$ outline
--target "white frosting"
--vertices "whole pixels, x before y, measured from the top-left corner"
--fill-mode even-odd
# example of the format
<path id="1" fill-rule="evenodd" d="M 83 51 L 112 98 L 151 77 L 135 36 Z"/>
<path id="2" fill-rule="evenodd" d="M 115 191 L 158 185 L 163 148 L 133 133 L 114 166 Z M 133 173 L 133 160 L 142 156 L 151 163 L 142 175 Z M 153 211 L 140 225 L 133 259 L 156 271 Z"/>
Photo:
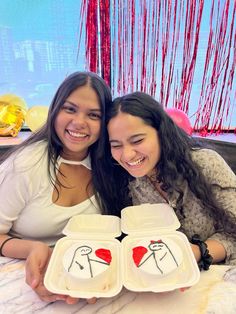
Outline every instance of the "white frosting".
<path id="1" fill-rule="evenodd" d="M 63 264 L 65 271 L 75 278 L 80 279 L 89 279 L 94 278 L 101 274 L 105 272 L 109 269 L 111 261 L 111 253 L 109 249 L 105 248 L 104 244 L 99 244 L 89 243 L 83 242 L 85 243 L 80 243 L 72 245 L 71 247 L 67 249 L 64 255 L 63 260 Z"/>
<path id="2" fill-rule="evenodd" d="M 183 257 L 182 252 L 179 246 L 173 241 L 167 238 L 161 237 L 161 239 L 140 240 L 133 249 L 133 257 L 134 267 L 138 270 L 146 273 L 150 275 L 164 275 L 168 274 L 178 268 L 182 261 Z"/>

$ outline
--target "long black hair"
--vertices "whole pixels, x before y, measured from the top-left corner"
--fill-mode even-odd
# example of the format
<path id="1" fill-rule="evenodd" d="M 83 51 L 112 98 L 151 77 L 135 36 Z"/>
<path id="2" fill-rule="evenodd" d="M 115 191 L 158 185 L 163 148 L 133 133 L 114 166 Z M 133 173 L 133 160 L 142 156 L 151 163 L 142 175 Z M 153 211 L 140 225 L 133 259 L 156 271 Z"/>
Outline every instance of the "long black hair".
<path id="1" fill-rule="evenodd" d="M 99 139 L 93 144 L 89 148 L 92 170 L 92 177 L 96 176 L 97 160 L 97 156 L 99 156 L 99 152 L 104 151 L 106 130 L 105 121 L 105 117 L 107 108 L 111 104 L 112 98 L 110 89 L 104 80 L 95 73 L 91 72 L 74 72 L 64 79 L 58 88 L 51 102 L 46 123 L 40 129 L 34 133 L 27 139 L 24 142 L 3 154 L 0 159 L 0 164 L 10 155 L 17 152 L 34 143 L 41 141 L 47 141 L 48 165 L 48 171 L 50 179 L 55 187 L 55 180 L 57 169 L 57 159 L 63 149 L 63 145 L 55 130 L 55 121 L 59 112 L 67 99 L 72 92 L 79 87 L 89 85 L 96 93 L 98 97 L 102 115 L 101 122 L 101 129 Z M 53 176 L 51 172 L 51 163 L 53 166 Z"/>
<path id="2" fill-rule="evenodd" d="M 164 110 L 162 106 L 151 96 L 142 92 L 136 92 L 120 97 L 116 98 L 107 113 L 106 118 L 107 123 L 121 112 L 126 113 L 141 118 L 145 124 L 154 128 L 158 133 L 161 149 L 160 161 L 156 165 L 156 174 L 150 180 L 160 183 L 163 190 L 170 193 L 177 191 L 179 195 L 177 202 L 177 207 L 182 211 L 183 196 L 184 192 L 181 187 L 181 181 L 186 180 L 192 193 L 205 205 L 210 215 L 215 217 L 215 221 L 226 221 L 229 227 L 235 228 L 236 221 L 232 214 L 219 206 L 214 197 L 212 191 L 212 187 L 206 180 L 198 166 L 194 161 L 191 156 L 193 150 L 201 149 L 202 144 L 198 143 L 197 139 L 186 134 L 181 128 L 177 126 Z M 106 134 L 107 147 L 109 147 L 109 152 L 105 151 L 108 156 L 100 175 L 102 184 L 99 191 L 102 196 L 102 198 L 106 200 L 108 211 L 112 211 L 119 215 L 121 208 L 130 205 L 131 200 L 127 197 L 129 181 L 133 179 L 125 170 L 114 161 L 111 155 L 108 134 Z M 110 195 L 112 193 L 114 200 L 112 203 Z"/>

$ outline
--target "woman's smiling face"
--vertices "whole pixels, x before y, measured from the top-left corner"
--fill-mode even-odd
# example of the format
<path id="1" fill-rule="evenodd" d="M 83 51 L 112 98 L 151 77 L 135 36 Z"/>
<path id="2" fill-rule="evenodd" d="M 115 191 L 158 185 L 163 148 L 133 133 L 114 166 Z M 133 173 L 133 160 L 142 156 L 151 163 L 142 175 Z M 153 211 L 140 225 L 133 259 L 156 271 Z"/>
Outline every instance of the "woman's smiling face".
<path id="1" fill-rule="evenodd" d="M 101 122 L 101 110 L 98 96 L 94 90 L 88 85 L 79 87 L 71 93 L 62 106 L 55 121 L 55 130 L 63 145 L 63 151 L 62 155 L 67 159 L 78 160 L 84 159 L 87 155 L 89 146 L 96 142 L 100 134 Z"/>
<path id="2" fill-rule="evenodd" d="M 153 172 L 160 159 L 161 150 L 159 137 L 156 129 L 144 123 L 144 121 L 140 118 L 123 112 L 119 112 L 118 115 L 111 119 L 108 124 L 109 141 L 111 146 L 111 152 L 114 159 L 134 177 L 142 177 L 146 175 L 150 176 Z"/>

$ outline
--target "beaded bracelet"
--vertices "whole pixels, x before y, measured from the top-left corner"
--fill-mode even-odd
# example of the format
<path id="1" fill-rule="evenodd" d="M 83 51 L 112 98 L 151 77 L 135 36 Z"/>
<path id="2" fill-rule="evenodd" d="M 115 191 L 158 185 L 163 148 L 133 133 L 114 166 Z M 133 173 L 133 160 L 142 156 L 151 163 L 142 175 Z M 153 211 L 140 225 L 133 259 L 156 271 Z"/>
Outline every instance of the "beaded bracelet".
<path id="1" fill-rule="evenodd" d="M 194 234 L 191 241 L 192 244 L 198 245 L 199 249 L 200 249 L 201 257 L 200 262 L 199 260 L 198 265 L 200 272 L 203 268 L 205 270 L 209 270 L 210 265 L 212 264 L 213 258 L 209 253 L 209 251 L 207 248 L 207 244 L 203 241 L 201 240 L 199 235 L 198 234 Z"/>
<path id="2" fill-rule="evenodd" d="M 0 256 L 3 256 L 4 258 L 4 256 L 2 252 L 4 245 L 9 241 L 13 239 L 17 239 L 15 238 L 20 239 L 17 237 L 10 237 L 8 238 L 2 242 L 1 246 L 0 247 Z"/>

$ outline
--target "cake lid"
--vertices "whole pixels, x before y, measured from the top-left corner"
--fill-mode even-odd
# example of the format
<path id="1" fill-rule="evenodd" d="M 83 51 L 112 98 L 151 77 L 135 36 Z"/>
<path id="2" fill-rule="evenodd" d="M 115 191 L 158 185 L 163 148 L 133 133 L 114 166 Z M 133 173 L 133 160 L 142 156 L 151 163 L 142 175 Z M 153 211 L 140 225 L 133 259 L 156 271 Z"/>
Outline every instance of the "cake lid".
<path id="1" fill-rule="evenodd" d="M 180 223 L 173 209 L 169 204 L 163 203 L 153 204 L 148 203 L 140 205 L 135 206 L 131 206 L 124 208 L 121 212 L 121 228 L 123 232 L 130 235 L 135 233 L 136 234 L 150 233 L 154 231 L 167 232 L 176 230 L 180 227 Z"/>
<path id="2" fill-rule="evenodd" d="M 98 235 L 101 240 L 108 237 L 113 238 L 117 237 L 121 235 L 120 218 L 115 216 L 108 215 L 92 214 L 82 214 L 74 216 L 70 219 L 63 230 L 63 235 L 70 236 L 82 238 L 91 238 L 98 237 Z"/>

